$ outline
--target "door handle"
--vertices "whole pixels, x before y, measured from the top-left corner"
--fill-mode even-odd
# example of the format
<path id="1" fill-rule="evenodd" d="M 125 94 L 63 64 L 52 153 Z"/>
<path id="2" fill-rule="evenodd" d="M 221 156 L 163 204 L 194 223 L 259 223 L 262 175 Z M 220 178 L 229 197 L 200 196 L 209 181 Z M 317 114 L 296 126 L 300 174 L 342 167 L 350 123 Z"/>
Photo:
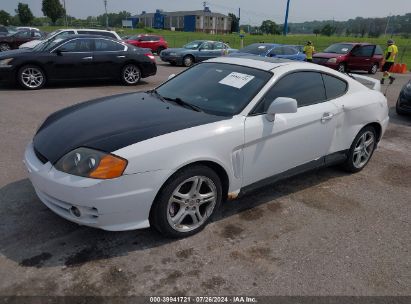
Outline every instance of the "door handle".
<path id="1" fill-rule="evenodd" d="M 334 114 L 327 112 L 325 113 L 324 113 L 321 119 L 321 122 L 324 123 L 329 120 L 331 120 L 334 116 Z"/>
<path id="2" fill-rule="evenodd" d="M 83 57 L 82 60 L 91 60 L 94 58 L 91 56 L 89 57 Z"/>
<path id="3" fill-rule="evenodd" d="M 116 57 L 118 58 L 123 58 L 127 57 L 123 55 L 119 55 L 119 56 Z"/>

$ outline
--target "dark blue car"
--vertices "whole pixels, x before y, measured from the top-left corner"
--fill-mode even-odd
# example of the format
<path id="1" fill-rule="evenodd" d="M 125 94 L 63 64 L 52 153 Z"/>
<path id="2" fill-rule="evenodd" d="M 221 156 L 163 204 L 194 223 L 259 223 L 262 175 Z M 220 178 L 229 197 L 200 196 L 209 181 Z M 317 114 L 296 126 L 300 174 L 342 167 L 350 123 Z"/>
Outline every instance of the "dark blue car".
<path id="1" fill-rule="evenodd" d="M 161 61 L 168 62 L 173 65 L 183 65 L 187 67 L 192 65 L 194 63 L 226 55 L 238 50 L 232 49 L 226 44 L 222 42 L 217 41 L 199 40 L 195 40 L 183 46 L 183 48 L 169 48 L 161 52 L 160 55 Z"/>
<path id="2" fill-rule="evenodd" d="M 286 45 L 282 44 L 262 43 L 254 43 L 240 50 L 229 55 L 231 57 L 236 57 L 254 55 L 264 57 L 270 57 L 281 58 L 300 61 L 304 61 L 306 57 L 302 51 L 299 46 Z"/>

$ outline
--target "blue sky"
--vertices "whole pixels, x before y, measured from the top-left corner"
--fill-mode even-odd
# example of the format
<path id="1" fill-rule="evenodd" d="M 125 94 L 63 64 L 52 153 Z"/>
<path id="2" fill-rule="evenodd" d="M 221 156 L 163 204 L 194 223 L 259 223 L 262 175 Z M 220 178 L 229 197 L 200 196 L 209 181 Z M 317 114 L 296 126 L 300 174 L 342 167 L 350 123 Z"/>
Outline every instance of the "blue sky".
<path id="1" fill-rule="evenodd" d="M 317 20 L 347 20 L 356 16 L 367 17 L 381 17 L 388 16 L 390 13 L 396 15 L 411 12 L 411 0 L 291 0 L 290 22 L 299 22 Z M 224 13 L 232 12 L 237 14 L 239 6 L 241 9 L 242 23 L 261 24 L 262 20 L 269 19 L 276 21 L 278 23 L 283 23 L 285 7 L 287 0 L 209 0 L 208 3 L 212 11 Z M 183 10 L 191 10 L 202 9 L 203 1 L 197 0 L 108 0 L 108 10 L 111 12 L 117 12 L 122 10 L 126 10 L 137 14 L 144 10 L 150 12 L 158 8 L 168 11 Z M 67 10 L 70 15 L 83 18 L 92 15 L 98 15 L 104 12 L 103 0 L 66 0 Z M 42 0 L 0 0 L 0 8 L 13 14 L 18 2 L 28 3 L 36 16 L 42 16 L 41 7 Z"/>

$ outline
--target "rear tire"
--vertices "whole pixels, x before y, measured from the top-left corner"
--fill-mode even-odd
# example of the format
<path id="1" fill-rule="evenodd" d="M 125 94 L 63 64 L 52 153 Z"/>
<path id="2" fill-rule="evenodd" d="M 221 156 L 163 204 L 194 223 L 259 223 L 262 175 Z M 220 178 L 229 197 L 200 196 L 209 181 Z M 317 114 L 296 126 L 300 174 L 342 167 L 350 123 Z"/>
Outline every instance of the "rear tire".
<path id="1" fill-rule="evenodd" d="M 46 76 L 44 72 L 40 67 L 33 65 L 27 65 L 22 67 L 18 70 L 17 77 L 18 82 L 23 89 L 30 90 L 36 90 L 40 89 L 45 85 L 46 81 Z"/>
<path id="2" fill-rule="evenodd" d="M 345 63 L 340 63 L 337 68 L 338 71 L 342 73 L 346 73 L 347 72 Z"/>
<path id="3" fill-rule="evenodd" d="M 162 51 L 166 48 L 162 47 L 159 47 L 156 51 L 157 55 L 160 55 L 161 51 Z"/>
<path id="4" fill-rule="evenodd" d="M 368 72 L 370 74 L 376 74 L 378 70 L 378 64 L 373 64 L 373 66 L 371 68 Z"/>
<path id="5" fill-rule="evenodd" d="M 367 164 L 371 158 L 376 147 L 377 141 L 376 133 L 375 129 L 371 126 L 367 126 L 360 130 L 360 131 L 355 138 L 349 150 L 347 159 L 343 165 L 343 167 L 347 172 L 354 173 L 361 171 Z"/>
<path id="6" fill-rule="evenodd" d="M 220 206 L 222 198 L 222 188 L 220 178 L 211 168 L 200 165 L 195 165 L 181 170 L 168 179 L 158 194 L 150 212 L 150 224 L 165 236 L 175 238 L 183 238 L 195 234 L 203 229 L 211 219 L 215 212 Z"/>
<path id="7" fill-rule="evenodd" d="M 128 64 L 123 67 L 123 68 L 121 72 L 121 79 L 124 84 L 129 86 L 134 85 L 136 85 L 141 79 L 141 72 L 140 68 L 137 65 L 133 64 Z"/>

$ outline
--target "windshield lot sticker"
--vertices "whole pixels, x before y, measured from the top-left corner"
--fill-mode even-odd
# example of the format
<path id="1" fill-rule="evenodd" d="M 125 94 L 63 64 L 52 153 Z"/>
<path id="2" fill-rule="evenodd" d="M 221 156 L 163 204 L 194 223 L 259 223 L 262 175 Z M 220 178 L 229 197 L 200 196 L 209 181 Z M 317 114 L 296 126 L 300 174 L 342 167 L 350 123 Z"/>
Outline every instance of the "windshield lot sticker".
<path id="1" fill-rule="evenodd" d="M 348 50 L 348 48 L 342 48 L 343 53 L 344 52 L 347 52 Z"/>
<path id="2" fill-rule="evenodd" d="M 253 79 L 255 76 L 240 73 L 234 72 L 232 72 L 220 81 L 218 82 L 221 84 L 233 87 L 240 89 Z"/>

